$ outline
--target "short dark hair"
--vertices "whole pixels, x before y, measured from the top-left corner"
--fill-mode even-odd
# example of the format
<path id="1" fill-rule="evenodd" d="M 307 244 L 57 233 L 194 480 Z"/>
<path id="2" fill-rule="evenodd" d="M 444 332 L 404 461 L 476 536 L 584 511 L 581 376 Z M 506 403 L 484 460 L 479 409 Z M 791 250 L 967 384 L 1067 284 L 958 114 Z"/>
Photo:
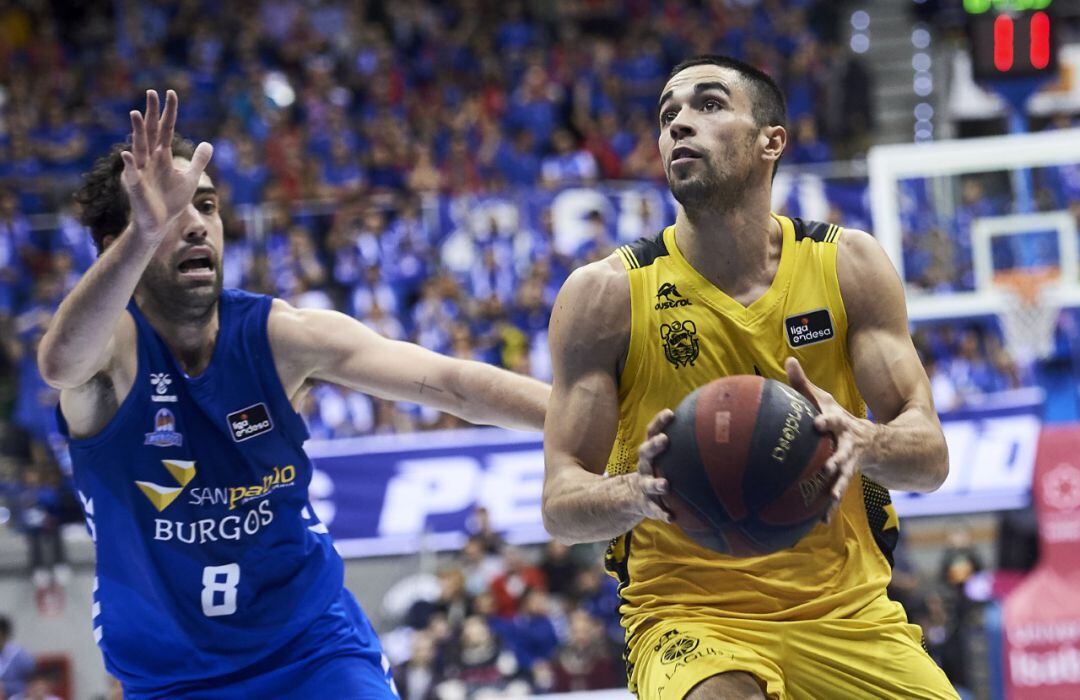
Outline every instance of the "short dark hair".
<path id="1" fill-rule="evenodd" d="M 113 144 L 107 154 L 97 159 L 91 168 L 83 177 L 83 183 L 73 196 L 81 206 L 80 222 L 90 229 L 91 236 L 99 253 L 103 250 L 104 237 L 120 235 L 128 224 L 130 213 L 130 202 L 121 182 L 121 174 L 124 167 L 121 152 L 131 148 L 130 142 Z M 195 148 L 192 142 L 176 134 L 172 142 L 172 152 L 174 156 L 190 160 L 194 154 Z"/>
<path id="2" fill-rule="evenodd" d="M 740 74 L 751 88 L 752 114 L 758 126 L 787 126 L 787 117 L 786 100 L 779 86 L 771 76 L 755 67 L 740 60 L 722 55 L 706 54 L 692 57 L 677 64 L 669 74 L 668 80 L 688 68 L 699 65 L 712 65 L 733 70 Z"/>
<path id="3" fill-rule="evenodd" d="M 0 636 L 6 637 L 10 637 L 12 632 L 12 624 L 10 618 L 5 615 L 0 615 Z"/>

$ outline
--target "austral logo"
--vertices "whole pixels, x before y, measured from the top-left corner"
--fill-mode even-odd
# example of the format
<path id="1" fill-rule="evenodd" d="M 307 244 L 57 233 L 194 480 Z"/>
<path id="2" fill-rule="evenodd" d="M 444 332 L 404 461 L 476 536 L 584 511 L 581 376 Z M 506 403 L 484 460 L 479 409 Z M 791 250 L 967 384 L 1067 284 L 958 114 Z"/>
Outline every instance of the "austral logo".
<path id="1" fill-rule="evenodd" d="M 787 339 L 790 346 L 794 348 L 831 340 L 835 337 L 835 333 L 830 314 L 828 309 L 823 308 L 813 311 L 787 317 L 784 322 Z"/>
<path id="2" fill-rule="evenodd" d="M 654 307 L 655 310 L 661 310 L 692 305 L 691 300 L 684 298 L 675 285 L 669 282 L 664 282 L 659 288 L 656 297 L 658 301 Z"/>
<path id="3" fill-rule="evenodd" d="M 162 463 L 175 480 L 179 486 L 164 486 L 156 483 L 145 481 L 136 481 L 135 483 L 157 509 L 159 512 L 164 510 L 177 498 L 196 475 L 195 461 L 173 460 L 162 460 Z"/>
<path id="4" fill-rule="evenodd" d="M 229 414 L 226 418 L 234 441 L 239 442 L 258 436 L 273 429 L 273 425 L 266 407 L 262 402 Z"/>
<path id="5" fill-rule="evenodd" d="M 670 324 L 662 324 L 660 331 L 666 358 L 677 368 L 688 365 L 693 366 L 699 354 L 699 343 L 696 332 L 696 326 L 690 319 L 682 322 L 676 321 Z"/>

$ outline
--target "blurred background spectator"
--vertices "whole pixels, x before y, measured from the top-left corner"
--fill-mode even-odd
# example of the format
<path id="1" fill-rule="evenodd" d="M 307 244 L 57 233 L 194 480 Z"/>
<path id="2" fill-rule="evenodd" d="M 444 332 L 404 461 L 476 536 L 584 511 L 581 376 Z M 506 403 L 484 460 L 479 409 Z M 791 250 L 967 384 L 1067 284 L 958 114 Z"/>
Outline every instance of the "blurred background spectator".
<path id="1" fill-rule="evenodd" d="M 18 643 L 14 641 L 12 624 L 9 618 L 5 616 L 0 616 L 0 677 L 1 689 L 10 696 L 22 693 L 30 682 L 34 669 L 34 660 L 26 650 Z"/>

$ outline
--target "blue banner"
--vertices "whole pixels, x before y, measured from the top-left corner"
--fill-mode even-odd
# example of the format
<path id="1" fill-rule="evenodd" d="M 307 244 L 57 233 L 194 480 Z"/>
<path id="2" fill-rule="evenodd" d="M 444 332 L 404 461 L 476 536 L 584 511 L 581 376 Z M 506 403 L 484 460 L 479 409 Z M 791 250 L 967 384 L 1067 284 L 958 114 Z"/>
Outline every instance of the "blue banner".
<path id="1" fill-rule="evenodd" d="M 543 471 L 542 439 L 539 434 L 480 428 L 465 430 L 310 442 L 307 448 L 317 467 L 310 489 L 313 508 L 328 527 L 344 557 L 358 557 L 410 553 L 423 549 L 459 549 L 467 537 L 468 518 L 476 506 L 487 507 L 493 526 L 511 542 L 523 544 L 547 541 L 541 518 Z M 1018 392 L 1005 401 L 941 417 L 950 452 L 951 473 L 943 486 L 932 494 L 893 493 L 894 502 L 900 516 L 938 515 L 1021 508 L 1030 503 L 1030 488 L 1040 427 L 1041 394 L 1034 392 Z"/>
<path id="2" fill-rule="evenodd" d="M 558 190 L 531 188 L 473 195 L 446 196 L 438 198 L 433 223 L 438 227 L 440 240 L 460 235 L 472 241 L 524 231 L 540 231 L 545 228 L 544 217 L 550 214 L 555 250 L 566 255 L 575 255 L 593 234 L 590 219 L 603 227 L 609 240 L 621 244 L 652 235 L 675 221 L 676 204 L 666 184 L 642 182 L 608 182 L 589 187 L 574 187 Z M 871 224 L 868 207 L 867 182 L 865 178 L 828 178 L 798 169 L 781 168 L 773 184 L 773 209 L 791 217 L 838 222 L 849 228 L 870 230 Z"/>

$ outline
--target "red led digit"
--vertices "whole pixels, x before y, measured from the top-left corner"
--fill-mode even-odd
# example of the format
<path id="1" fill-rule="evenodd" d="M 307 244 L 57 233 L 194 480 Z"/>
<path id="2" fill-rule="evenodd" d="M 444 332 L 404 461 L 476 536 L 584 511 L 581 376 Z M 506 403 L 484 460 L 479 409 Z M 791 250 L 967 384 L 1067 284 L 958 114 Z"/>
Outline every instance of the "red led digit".
<path id="1" fill-rule="evenodd" d="M 1050 61 L 1050 19 L 1046 12 L 1035 12 L 1030 21 L 1030 34 L 1031 38 L 1030 51 L 1030 60 L 1033 67 L 1040 70 L 1046 68 Z"/>
<path id="2" fill-rule="evenodd" d="M 1000 72 L 1007 72 L 1012 68 L 1014 59 L 1014 23 L 1011 17 L 1002 14 L 994 21 L 994 65 Z"/>

